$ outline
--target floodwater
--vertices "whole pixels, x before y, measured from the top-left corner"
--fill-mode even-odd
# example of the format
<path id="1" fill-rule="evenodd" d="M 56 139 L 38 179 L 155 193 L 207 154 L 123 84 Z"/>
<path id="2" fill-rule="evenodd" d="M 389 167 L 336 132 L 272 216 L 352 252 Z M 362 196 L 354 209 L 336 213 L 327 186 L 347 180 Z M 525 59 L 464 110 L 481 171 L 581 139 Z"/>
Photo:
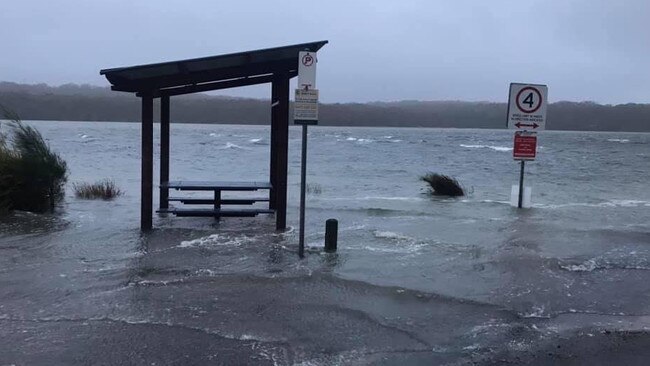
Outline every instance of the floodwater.
<path id="1" fill-rule="evenodd" d="M 511 186 L 518 181 L 519 166 L 511 159 L 512 131 L 496 130 L 360 128 L 310 127 L 308 168 L 307 257 L 297 258 L 300 129 L 290 128 L 288 232 L 274 232 L 274 216 L 223 219 L 155 217 L 153 233 L 139 234 L 139 124 L 119 123 L 31 122 L 69 164 L 71 183 L 113 178 L 126 194 L 111 202 L 79 200 L 73 196 L 70 184 L 64 204 L 53 214 L 41 215 L 19 212 L 0 220 L 0 365 L 172 364 L 351 365 L 380 364 L 570 364 L 619 362 L 641 365 L 649 354 L 650 294 L 650 134 L 570 132 L 541 132 L 538 160 L 527 164 L 526 184 L 533 187 L 533 208 L 519 211 L 508 204 Z M 171 179 L 199 180 L 268 180 L 268 126 L 172 125 Z M 430 171 L 454 175 L 470 193 L 461 199 L 430 198 L 418 176 Z M 339 251 L 335 254 L 322 253 L 324 225 L 327 218 L 339 219 Z"/>

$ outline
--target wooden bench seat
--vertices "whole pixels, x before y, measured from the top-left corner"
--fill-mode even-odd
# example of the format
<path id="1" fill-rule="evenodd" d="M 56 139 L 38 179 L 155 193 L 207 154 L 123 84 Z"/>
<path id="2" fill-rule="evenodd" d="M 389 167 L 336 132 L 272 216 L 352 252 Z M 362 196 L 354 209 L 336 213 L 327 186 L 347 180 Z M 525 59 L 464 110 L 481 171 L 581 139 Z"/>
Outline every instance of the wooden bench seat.
<path id="1" fill-rule="evenodd" d="M 247 208 L 223 208 L 224 205 L 252 205 L 258 202 L 268 202 L 270 207 L 270 199 L 266 197 L 222 197 L 223 192 L 232 192 L 243 191 L 250 192 L 260 190 L 271 190 L 273 186 L 268 182 L 199 181 L 171 181 L 169 182 L 163 182 L 160 186 L 161 190 L 166 190 L 173 189 L 181 191 L 199 191 L 203 192 L 210 191 L 214 192 L 214 198 L 204 197 L 166 197 L 158 213 L 169 213 L 179 216 L 196 216 L 213 217 L 218 220 L 222 217 L 252 217 L 261 214 L 272 214 L 276 211 L 270 208 L 259 208 L 255 207 Z M 186 205 L 210 205 L 213 207 L 203 208 L 187 208 L 167 207 L 170 201 L 175 202 L 179 202 Z"/>
<path id="2" fill-rule="evenodd" d="M 243 198 L 221 199 L 221 205 L 251 205 L 257 202 L 268 202 L 270 198 L 257 197 L 252 198 Z M 215 202 L 214 198 L 182 197 L 170 197 L 167 199 L 171 202 L 180 202 L 184 204 L 195 204 L 199 205 L 208 204 L 214 204 Z"/>
<path id="3" fill-rule="evenodd" d="M 244 191 L 267 190 L 272 189 L 272 185 L 268 182 L 249 182 L 227 181 L 171 181 L 161 183 L 161 188 L 166 188 L 180 190 L 205 191 Z"/>
<path id="4" fill-rule="evenodd" d="M 253 217 L 262 214 L 273 214 L 275 210 L 259 208 L 261 209 L 254 208 L 228 209 L 220 208 L 222 209 L 208 208 L 170 208 L 166 209 L 159 209 L 157 213 L 170 213 L 180 217 Z"/>

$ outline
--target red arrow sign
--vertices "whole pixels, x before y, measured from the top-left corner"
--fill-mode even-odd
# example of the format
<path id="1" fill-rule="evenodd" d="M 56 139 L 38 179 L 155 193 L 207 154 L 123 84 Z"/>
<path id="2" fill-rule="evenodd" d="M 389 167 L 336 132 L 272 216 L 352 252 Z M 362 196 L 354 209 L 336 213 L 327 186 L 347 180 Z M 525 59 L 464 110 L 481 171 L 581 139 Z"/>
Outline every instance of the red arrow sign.
<path id="1" fill-rule="evenodd" d="M 540 126 L 536 123 L 530 124 L 526 124 L 518 122 L 514 125 L 518 128 L 525 127 L 533 127 L 531 128 L 535 129 Z"/>

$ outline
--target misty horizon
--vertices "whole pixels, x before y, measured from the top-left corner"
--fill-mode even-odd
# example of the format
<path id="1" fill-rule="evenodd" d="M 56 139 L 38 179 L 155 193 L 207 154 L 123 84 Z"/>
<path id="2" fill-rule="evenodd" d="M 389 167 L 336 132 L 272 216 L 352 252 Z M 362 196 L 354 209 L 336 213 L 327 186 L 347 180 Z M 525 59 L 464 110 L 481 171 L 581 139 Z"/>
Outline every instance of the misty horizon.
<path id="1" fill-rule="evenodd" d="M 123 92 L 116 92 L 111 90 L 110 86 L 106 86 L 89 84 L 79 84 L 70 82 L 57 85 L 50 84 L 42 82 L 28 83 L 19 83 L 11 81 L 0 80 L 0 90 L 7 87 L 8 83 L 17 88 L 27 87 L 26 93 L 34 93 L 33 87 L 43 87 L 55 89 L 59 90 L 67 88 L 80 88 L 78 89 L 91 88 L 106 91 L 130 97 L 131 93 Z M 463 103 L 490 103 L 503 104 L 507 103 L 507 94 L 503 100 L 479 100 L 457 99 L 406 99 L 384 100 L 371 100 L 363 102 L 349 101 L 323 102 L 318 102 L 321 104 L 383 104 L 417 102 L 422 103 L 435 102 L 444 103 L 452 103 L 456 102 Z M 231 94 L 214 92 L 200 92 L 196 93 L 178 96 L 174 98 L 216 97 L 222 98 L 245 99 L 259 101 L 269 100 L 269 97 L 259 96 L 243 96 L 235 94 Z M 607 106 L 612 106 L 632 104 L 650 104 L 645 102 L 600 103 L 594 100 L 585 99 L 587 100 L 558 100 L 549 102 L 549 104 L 562 103 L 589 103 Z M 290 99 L 293 100 L 293 95 Z"/>

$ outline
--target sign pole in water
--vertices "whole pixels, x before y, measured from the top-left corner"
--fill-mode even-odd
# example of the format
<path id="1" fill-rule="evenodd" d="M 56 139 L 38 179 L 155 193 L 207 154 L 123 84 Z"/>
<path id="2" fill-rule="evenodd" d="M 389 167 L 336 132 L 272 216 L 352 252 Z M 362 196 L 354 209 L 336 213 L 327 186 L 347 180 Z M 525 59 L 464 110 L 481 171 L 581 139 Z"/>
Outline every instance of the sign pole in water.
<path id="1" fill-rule="evenodd" d="M 300 202 L 299 245 L 299 257 L 302 258 L 304 257 L 304 249 L 305 227 L 305 212 L 306 190 L 306 175 L 307 153 L 308 124 L 302 124 L 302 139 L 301 162 L 301 183 Z"/>
<path id="2" fill-rule="evenodd" d="M 294 110 L 294 123 L 302 126 L 301 177 L 300 207 L 299 254 L 300 259 L 304 257 L 305 225 L 306 178 L 307 149 L 308 125 L 317 125 L 318 121 L 318 90 L 315 89 L 316 61 L 316 53 L 310 52 L 299 52 L 299 64 L 298 87 L 295 91 Z"/>
<path id="3" fill-rule="evenodd" d="M 522 208 L 523 195 L 523 191 L 524 177 L 525 164 L 525 160 L 521 160 L 521 165 L 520 174 L 519 185 L 518 204 L 517 208 Z"/>
<path id="4" fill-rule="evenodd" d="M 545 129 L 547 104 L 547 92 L 548 90 L 546 85 L 511 83 L 510 85 L 507 118 L 507 128 L 516 130 L 514 137 L 513 158 L 520 161 L 521 166 L 520 171 L 517 206 L 519 208 L 523 208 L 524 192 L 524 186 L 525 160 L 535 160 L 537 148 L 537 140 L 536 131 Z"/>
<path id="5" fill-rule="evenodd" d="M 517 207 L 522 208 L 524 188 L 523 189 L 525 160 L 534 160 L 536 156 L 537 144 L 537 139 L 536 132 L 520 131 L 516 131 L 514 136 L 513 159 L 521 161 L 518 202 Z"/>

